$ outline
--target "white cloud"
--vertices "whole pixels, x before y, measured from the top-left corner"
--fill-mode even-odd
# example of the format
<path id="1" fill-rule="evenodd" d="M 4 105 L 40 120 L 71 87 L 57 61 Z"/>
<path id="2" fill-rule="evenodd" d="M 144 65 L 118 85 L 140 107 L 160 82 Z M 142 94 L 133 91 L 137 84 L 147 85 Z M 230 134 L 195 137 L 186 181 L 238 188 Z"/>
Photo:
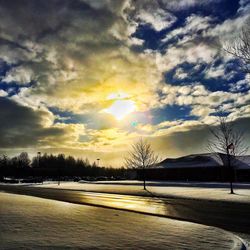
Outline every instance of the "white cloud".
<path id="1" fill-rule="evenodd" d="M 176 77 L 174 78 L 182 79 L 180 80 L 187 78 L 188 76 L 187 72 L 185 72 L 182 68 L 178 68 L 176 71 L 174 76 Z"/>
<path id="2" fill-rule="evenodd" d="M 166 36 L 163 40 L 162 38 L 162 42 L 166 42 L 173 38 L 177 39 L 176 38 L 181 35 L 181 36 L 185 36 L 189 35 L 188 39 L 187 39 L 184 37 L 181 39 L 185 41 L 193 39 L 198 31 L 203 31 L 209 28 L 210 27 L 210 23 L 212 20 L 212 18 L 208 16 L 203 17 L 203 16 L 196 15 L 192 14 L 191 16 L 188 16 L 183 27 L 182 27 L 175 29 L 169 33 L 168 32 Z"/>
<path id="3" fill-rule="evenodd" d="M 248 12 L 248 14 L 236 17 L 237 18 L 231 19 L 226 19 L 223 23 L 219 24 L 205 32 L 204 33 L 204 37 L 209 37 L 211 40 L 211 37 L 218 37 L 221 41 L 222 44 L 229 42 L 237 37 L 241 31 L 242 28 L 247 19 L 248 19 L 250 15 Z"/>
<path id="4" fill-rule="evenodd" d="M 239 1 L 240 9 L 239 7 L 238 12 L 240 15 L 249 14 L 250 10 L 250 4 L 249 0 L 241 0 Z"/>
<path id="5" fill-rule="evenodd" d="M 234 82 L 230 84 L 230 91 L 232 92 L 236 92 L 241 91 L 247 88 L 250 88 L 250 83 L 248 78 L 247 80 L 247 76 L 245 79 L 237 81 L 236 83 Z"/>
<path id="6" fill-rule="evenodd" d="M 194 64 L 205 63 L 211 63 L 216 57 L 219 51 L 215 48 L 213 48 L 208 45 L 204 43 L 201 42 L 197 44 L 193 43 L 188 43 L 184 45 L 179 47 L 177 46 L 172 46 L 167 49 L 166 53 L 159 57 L 157 61 L 165 71 L 169 70 L 175 67 L 179 64 L 186 62 Z"/>
<path id="7" fill-rule="evenodd" d="M 191 114 L 201 117 L 205 117 L 212 113 L 216 110 L 220 110 L 227 111 L 232 113 L 236 111 L 240 104 L 244 106 L 249 102 L 250 98 L 249 93 L 234 93 L 222 91 L 217 91 L 213 92 L 209 91 L 202 85 L 198 83 L 193 84 L 188 86 L 178 86 L 166 85 L 163 89 L 163 93 L 161 101 L 162 105 L 174 105 L 172 104 L 183 106 L 190 106 L 192 110 Z"/>
<path id="8" fill-rule="evenodd" d="M 152 25 L 152 26 L 156 31 L 160 31 L 173 25 L 173 23 L 177 20 L 175 16 L 161 9 L 157 9 L 153 11 L 151 10 L 142 10 L 138 13 L 137 18 L 138 18 L 143 22 Z"/>
<path id="9" fill-rule="evenodd" d="M 212 113 L 213 111 L 214 113 L 214 109 L 211 108 L 205 105 L 194 105 L 192 108 L 191 114 L 199 117 L 205 117 Z"/>
<path id="10" fill-rule="evenodd" d="M 8 93 L 5 91 L 1 89 L 0 90 L 0 97 L 4 97 L 8 96 Z"/>
<path id="11" fill-rule="evenodd" d="M 209 68 L 209 69 L 205 71 L 205 74 L 206 78 L 216 78 L 225 76 L 225 69 L 223 64 L 222 64 L 217 67 L 213 67 L 213 66 Z"/>
<path id="12" fill-rule="evenodd" d="M 32 81 L 33 77 L 33 72 L 31 68 L 23 66 L 20 66 L 13 68 L 9 71 L 6 74 L 1 80 L 7 83 L 11 83 L 14 82 L 18 84 L 24 84 L 29 83 Z"/>
<path id="13" fill-rule="evenodd" d="M 170 8 L 174 10 L 180 10 L 195 6 L 204 5 L 204 6 L 212 4 L 218 2 L 222 1 L 220 0 L 177 0 L 163 0 L 164 3 Z"/>

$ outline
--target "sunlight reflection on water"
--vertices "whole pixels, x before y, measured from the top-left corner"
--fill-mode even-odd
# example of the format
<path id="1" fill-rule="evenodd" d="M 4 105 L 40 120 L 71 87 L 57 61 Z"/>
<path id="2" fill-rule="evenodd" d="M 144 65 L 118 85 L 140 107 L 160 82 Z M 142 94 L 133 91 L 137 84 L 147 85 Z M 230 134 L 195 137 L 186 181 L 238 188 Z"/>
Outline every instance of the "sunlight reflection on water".
<path id="1" fill-rule="evenodd" d="M 166 203 L 161 200 L 156 198 L 138 197 L 119 195 L 106 194 L 96 193 L 95 194 L 91 193 L 79 193 L 81 196 L 81 202 L 88 204 L 90 204 L 102 206 L 127 210 L 131 210 L 144 213 L 148 213 L 164 215 L 167 211 L 166 212 L 167 208 Z"/>

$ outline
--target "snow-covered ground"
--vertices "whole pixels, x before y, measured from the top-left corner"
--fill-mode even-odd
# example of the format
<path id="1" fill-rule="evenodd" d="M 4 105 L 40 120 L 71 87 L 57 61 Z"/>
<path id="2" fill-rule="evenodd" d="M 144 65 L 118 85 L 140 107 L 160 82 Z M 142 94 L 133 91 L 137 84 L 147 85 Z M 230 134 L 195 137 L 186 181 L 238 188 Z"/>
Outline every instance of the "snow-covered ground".
<path id="1" fill-rule="evenodd" d="M 52 188 L 67 189 L 87 191 L 103 192 L 124 194 L 137 195 L 151 195 L 150 192 L 157 196 L 166 197 L 178 197 L 196 199 L 216 200 L 225 201 L 239 202 L 250 203 L 250 184 L 236 184 L 235 194 L 229 194 L 229 184 L 213 183 L 194 183 L 152 182 L 148 182 L 147 189 L 149 192 L 143 190 L 141 182 L 135 181 L 125 181 L 121 182 L 108 182 L 88 183 L 66 182 L 61 182 L 59 186 L 57 182 L 44 182 L 46 183 L 37 185 L 37 186 L 47 188 Z"/>
<path id="2" fill-rule="evenodd" d="M 204 226 L 192 223 L 177 221 L 164 218 L 143 215 L 134 213 L 74 204 L 21 195 L 17 195 L 0 192 L 0 198 L 1 202 L 0 211 L 0 248 L 3 249 L 241 249 L 241 242 L 230 233 L 216 228 Z"/>

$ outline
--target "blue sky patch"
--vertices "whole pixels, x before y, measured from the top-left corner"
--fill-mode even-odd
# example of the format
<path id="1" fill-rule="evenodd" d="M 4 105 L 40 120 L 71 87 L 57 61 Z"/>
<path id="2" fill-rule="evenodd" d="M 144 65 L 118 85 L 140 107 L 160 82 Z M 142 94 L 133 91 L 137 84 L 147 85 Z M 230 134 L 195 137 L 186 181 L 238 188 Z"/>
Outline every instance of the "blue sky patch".
<path id="1" fill-rule="evenodd" d="M 169 105 L 165 107 L 164 108 L 155 110 L 152 112 L 153 118 L 154 123 L 157 124 L 164 121 L 171 121 L 183 119 L 184 120 L 196 120 L 197 118 L 197 117 L 190 114 L 191 110 L 191 107 L 189 106 L 170 105 Z"/>

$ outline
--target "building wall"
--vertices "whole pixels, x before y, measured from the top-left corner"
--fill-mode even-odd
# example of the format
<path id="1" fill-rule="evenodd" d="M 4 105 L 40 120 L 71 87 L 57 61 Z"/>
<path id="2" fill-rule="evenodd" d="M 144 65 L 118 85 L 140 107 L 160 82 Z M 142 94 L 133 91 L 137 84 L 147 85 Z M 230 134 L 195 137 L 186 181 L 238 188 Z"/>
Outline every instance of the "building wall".
<path id="1" fill-rule="evenodd" d="M 174 168 L 170 169 L 164 168 L 146 169 L 146 179 L 149 180 L 165 180 L 188 181 L 217 181 L 222 182 L 229 181 L 229 179 L 230 173 L 227 168 L 223 167 L 213 167 L 205 168 L 207 167 L 203 167 L 201 168 Z M 238 181 L 242 181 L 249 182 L 250 180 L 250 170 L 237 170 L 235 175 L 237 180 Z M 138 170 L 137 175 L 138 179 L 142 179 L 142 170 Z"/>

